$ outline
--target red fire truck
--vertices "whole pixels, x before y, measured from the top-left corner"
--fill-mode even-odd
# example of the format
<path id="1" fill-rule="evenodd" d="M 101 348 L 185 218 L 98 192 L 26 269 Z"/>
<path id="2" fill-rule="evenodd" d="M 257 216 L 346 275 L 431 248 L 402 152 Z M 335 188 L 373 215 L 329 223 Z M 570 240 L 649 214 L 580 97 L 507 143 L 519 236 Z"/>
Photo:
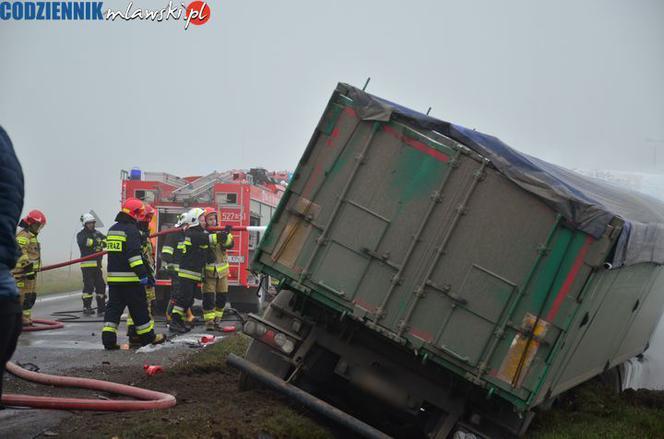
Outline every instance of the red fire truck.
<path id="1" fill-rule="evenodd" d="M 193 207 L 212 207 L 218 210 L 219 224 L 235 226 L 258 226 L 267 225 L 284 191 L 289 176 L 288 172 L 269 172 L 263 169 L 237 170 L 222 172 L 214 172 L 206 176 L 186 177 L 179 177 L 163 172 L 144 172 L 134 167 L 130 172 L 122 171 L 122 201 L 131 196 L 140 199 L 154 207 L 157 213 L 151 225 L 152 232 L 173 228 L 179 214 Z M 242 312 L 257 312 L 260 306 L 260 297 L 264 292 L 257 291 L 261 280 L 248 271 L 248 267 L 256 247 L 260 239 L 260 232 L 233 232 L 235 243 L 234 248 L 228 252 L 230 266 L 229 281 L 229 301 L 232 307 Z M 152 241 L 156 250 L 157 272 L 157 309 L 164 309 L 170 296 L 171 282 L 161 271 L 160 250 L 164 240 L 162 236 Z M 261 284 L 266 291 L 270 283 L 266 281 Z"/>

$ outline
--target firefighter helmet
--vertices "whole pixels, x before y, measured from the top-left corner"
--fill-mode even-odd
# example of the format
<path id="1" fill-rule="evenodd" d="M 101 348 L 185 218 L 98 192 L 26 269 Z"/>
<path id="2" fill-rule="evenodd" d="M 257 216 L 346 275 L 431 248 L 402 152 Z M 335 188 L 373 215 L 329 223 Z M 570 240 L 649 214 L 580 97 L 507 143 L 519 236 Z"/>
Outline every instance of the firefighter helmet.
<path id="1" fill-rule="evenodd" d="M 143 216 L 139 219 L 139 221 L 147 223 L 151 222 L 156 212 L 154 208 L 150 205 L 149 204 L 145 204 L 144 209 L 145 207 Z"/>
<path id="2" fill-rule="evenodd" d="M 128 198 L 123 202 L 121 211 L 136 220 L 140 220 L 145 213 L 145 208 L 144 204 L 141 200 L 134 198 Z"/>
<path id="3" fill-rule="evenodd" d="M 81 215 L 80 220 L 83 225 L 85 225 L 92 222 L 96 222 L 96 218 L 91 214 L 89 213 L 85 213 Z"/>
<path id="4" fill-rule="evenodd" d="M 217 210 L 211 207 L 205 207 L 203 215 L 205 219 L 206 227 L 206 228 L 213 227 L 217 225 Z M 210 222 L 208 219 L 209 215 L 210 216 L 214 214 L 214 224 L 210 224 Z"/>
<path id="5" fill-rule="evenodd" d="M 200 220 L 201 216 L 204 216 L 204 209 L 200 208 L 191 208 L 186 214 L 186 218 L 184 224 L 190 227 L 200 226 Z"/>
<path id="6" fill-rule="evenodd" d="M 177 218 L 177 220 L 174 226 L 174 227 L 179 228 L 183 226 L 186 219 L 186 212 L 182 212 L 184 213 L 179 214 Z"/>
<path id="7" fill-rule="evenodd" d="M 22 220 L 26 225 L 30 226 L 34 224 L 38 224 L 42 227 L 46 225 L 46 216 L 39 210 L 35 209 L 30 211 Z"/>

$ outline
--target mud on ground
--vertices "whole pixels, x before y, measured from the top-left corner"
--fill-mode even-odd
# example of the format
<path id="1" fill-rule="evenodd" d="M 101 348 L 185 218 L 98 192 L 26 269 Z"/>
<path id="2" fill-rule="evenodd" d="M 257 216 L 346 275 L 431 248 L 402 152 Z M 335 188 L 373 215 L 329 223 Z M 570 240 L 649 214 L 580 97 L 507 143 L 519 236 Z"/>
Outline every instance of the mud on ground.
<path id="1" fill-rule="evenodd" d="M 109 413 L 77 412 L 47 433 L 51 437 L 54 432 L 60 437 L 75 438 L 106 437 L 111 438 L 256 438 L 331 438 L 335 436 L 331 429 L 320 424 L 321 420 L 317 419 L 275 394 L 266 390 L 239 391 L 238 385 L 240 373 L 225 365 L 225 357 L 231 352 L 243 355 L 249 340 L 240 334 L 224 339 L 155 376 L 147 377 L 141 367 L 106 367 L 102 379 L 130 382 L 134 385 L 174 394 L 178 404 L 172 409 L 127 413 Z M 71 373 L 80 376 L 90 376 L 88 370 L 80 370 Z M 56 391 L 60 395 L 65 393 Z"/>

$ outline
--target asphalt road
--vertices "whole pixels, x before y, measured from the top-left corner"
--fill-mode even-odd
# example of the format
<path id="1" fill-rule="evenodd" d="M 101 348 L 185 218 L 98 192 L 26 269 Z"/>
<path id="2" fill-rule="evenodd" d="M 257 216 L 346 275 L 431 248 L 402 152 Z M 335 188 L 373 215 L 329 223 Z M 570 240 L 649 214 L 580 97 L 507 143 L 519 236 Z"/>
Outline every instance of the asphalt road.
<path id="1" fill-rule="evenodd" d="M 163 345 L 153 347 L 149 346 L 136 350 L 104 351 L 101 341 L 102 316 L 83 317 L 81 312 L 74 314 L 81 317 L 76 322 L 66 323 L 63 329 L 22 333 L 12 361 L 20 364 L 31 363 L 39 368 L 40 373 L 61 374 L 73 369 L 86 369 L 93 372 L 97 368 L 134 365 L 138 368 L 142 368 L 144 364 L 158 364 L 166 368 L 201 347 L 200 340 L 202 336 L 207 334 L 199 327 L 184 335 L 173 338 Z M 68 416 L 68 412 L 25 409 L 7 409 L 0 412 L 0 438 L 31 438 L 40 436 Z M 49 296 L 39 299 L 33 309 L 33 317 L 53 320 L 59 319 L 52 313 L 62 311 L 82 310 L 81 292 Z M 5 393 L 20 393 L 22 381 L 10 376 L 5 376 Z M 169 333 L 163 322 L 157 322 L 155 326 L 157 332 Z M 124 325 L 120 325 L 120 343 L 127 343 L 124 334 Z"/>

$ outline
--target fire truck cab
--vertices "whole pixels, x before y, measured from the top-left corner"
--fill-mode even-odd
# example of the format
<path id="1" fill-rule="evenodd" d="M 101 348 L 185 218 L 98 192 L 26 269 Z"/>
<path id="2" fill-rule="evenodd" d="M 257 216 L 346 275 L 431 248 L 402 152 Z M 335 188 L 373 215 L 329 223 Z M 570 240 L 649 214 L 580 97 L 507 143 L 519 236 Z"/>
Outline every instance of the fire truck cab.
<path id="1" fill-rule="evenodd" d="M 122 200 L 133 196 L 153 206 L 157 212 L 151 225 L 152 233 L 173 228 L 179 214 L 193 207 L 212 207 L 218 210 L 218 221 L 221 226 L 260 226 L 268 224 L 284 191 L 289 172 L 270 172 L 260 168 L 215 172 L 205 176 L 179 177 L 163 172 L 143 172 L 137 167 L 128 172 L 122 170 Z M 248 267 L 261 236 L 260 232 L 233 231 L 235 247 L 227 252 L 230 266 L 228 300 L 232 307 L 242 312 L 257 312 L 270 287 L 270 280 L 260 278 L 249 272 Z M 171 293 L 171 281 L 161 266 L 161 248 L 165 240 L 164 235 L 153 239 L 153 245 L 156 251 L 156 273 L 157 311 L 165 310 Z"/>

